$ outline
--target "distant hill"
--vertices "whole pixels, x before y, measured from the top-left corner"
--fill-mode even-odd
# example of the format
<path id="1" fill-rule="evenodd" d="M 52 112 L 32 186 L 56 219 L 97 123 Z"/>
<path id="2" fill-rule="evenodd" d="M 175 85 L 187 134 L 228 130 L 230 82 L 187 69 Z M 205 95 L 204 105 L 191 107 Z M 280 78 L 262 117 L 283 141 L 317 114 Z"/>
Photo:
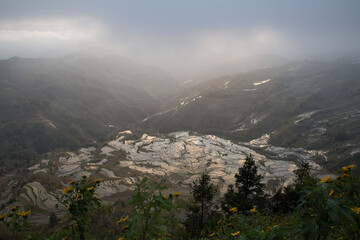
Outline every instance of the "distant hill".
<path id="1" fill-rule="evenodd" d="M 179 87 L 174 78 L 164 71 L 155 67 L 139 64 L 118 56 L 112 56 L 96 57 L 82 54 L 72 54 L 63 58 L 53 59 L 26 59 L 15 57 L 0 62 L 0 163 L 8 164 L 6 160 L 19 159 L 23 162 L 35 158 L 37 153 L 44 153 L 58 148 L 69 149 L 75 149 L 88 143 L 100 140 L 133 122 L 143 118 L 154 112 L 167 101 Z"/>
<path id="2" fill-rule="evenodd" d="M 240 141 L 246 141 L 257 138 L 265 134 L 271 134 L 270 143 L 278 146 L 299 147 L 329 151 L 329 155 L 332 160 L 340 158 L 338 163 L 326 163 L 324 158 L 324 163 L 332 166 L 346 162 L 354 162 L 360 151 L 360 63 L 355 56 L 349 56 L 330 63 L 312 61 L 292 63 L 277 67 L 222 77 L 194 86 L 177 101 L 170 104 L 167 109 L 162 109 L 162 113 L 149 118 L 140 124 L 146 129 L 153 128 L 154 131 L 167 132 L 186 130 L 215 134 Z"/>
<path id="3" fill-rule="evenodd" d="M 354 163 L 360 155 L 360 53 L 354 53 L 330 63 L 311 61 L 287 63 L 278 62 L 279 66 L 266 67 L 256 70 L 212 78 L 205 82 L 186 88 L 181 87 L 175 79 L 166 72 L 155 67 L 135 63 L 128 59 L 112 55 L 97 57 L 84 54 L 73 54 L 57 59 L 24 59 L 16 57 L 0 61 L 0 172 L 10 167 L 15 167 L 35 160 L 38 153 L 46 153 L 57 149 L 72 150 L 91 145 L 95 141 L 101 142 L 121 129 L 130 127 L 144 130 L 149 133 L 166 133 L 183 130 L 215 134 L 222 137 L 238 141 L 248 141 L 269 134 L 271 145 L 289 147 L 300 147 L 327 152 L 328 159 L 319 156 L 319 161 L 325 166 L 338 168 L 343 163 Z"/>
<path id="4" fill-rule="evenodd" d="M 278 56 L 272 55 L 253 55 L 255 56 L 250 56 L 224 63 L 216 67 L 204 72 L 197 74 L 192 81 L 186 84 L 191 85 L 199 83 L 223 76 L 227 76 L 241 73 L 242 72 L 247 72 L 262 69 L 267 69 L 280 66 L 285 64 L 289 62 L 289 60 Z"/>

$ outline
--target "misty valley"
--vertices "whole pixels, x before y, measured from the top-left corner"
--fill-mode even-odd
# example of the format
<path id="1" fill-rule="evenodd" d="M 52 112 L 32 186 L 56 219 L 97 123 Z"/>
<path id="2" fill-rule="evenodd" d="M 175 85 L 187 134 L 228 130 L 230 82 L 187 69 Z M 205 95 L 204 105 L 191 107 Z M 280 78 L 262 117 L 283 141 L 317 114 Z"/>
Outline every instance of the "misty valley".
<path id="1" fill-rule="evenodd" d="M 269 67 L 211 79 L 188 85 L 177 80 L 160 68 L 140 64 L 118 56 L 95 56 L 74 54 L 58 59 L 33 59 L 13 58 L 0 61 L 1 85 L 1 186 L 2 192 L 0 202 L 4 213 L 12 203 L 31 207 L 33 211 L 28 219 L 38 225 L 47 225 L 50 213 L 56 213 L 61 219 L 66 209 L 58 206 L 61 190 L 72 180 L 81 181 L 84 176 L 101 181 L 94 194 L 106 205 L 127 201 L 139 182 L 145 177 L 166 183 L 168 187 L 162 194 L 181 191 L 183 196 L 191 196 L 192 192 L 190 186 L 206 172 L 218 190 L 218 198 L 227 192 L 227 186 L 233 183 L 235 174 L 249 156 L 253 159 L 262 178 L 265 193 L 271 196 L 283 188 L 292 185 L 296 178 L 296 171 L 302 164 L 307 163 L 313 176 L 319 178 L 328 176 L 336 177 L 336 169 L 346 165 L 357 164 L 360 152 L 359 136 L 360 110 L 360 82 L 359 53 L 343 57 L 329 63 L 312 61 L 300 62 L 287 62 L 275 67 Z"/>
<path id="2" fill-rule="evenodd" d="M 108 1 L 80 0 L 76 1 L 2 0 L 0 4 L 0 240 L 284 240 L 360 240 L 360 1 L 356 0 L 228 1 L 199 0 L 195 1 Z"/>

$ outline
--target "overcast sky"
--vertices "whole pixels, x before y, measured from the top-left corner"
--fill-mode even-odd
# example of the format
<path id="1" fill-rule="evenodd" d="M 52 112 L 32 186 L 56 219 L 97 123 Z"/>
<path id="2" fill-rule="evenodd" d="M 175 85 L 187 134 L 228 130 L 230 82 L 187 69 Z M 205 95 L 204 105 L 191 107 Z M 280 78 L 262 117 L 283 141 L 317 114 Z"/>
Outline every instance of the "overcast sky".
<path id="1" fill-rule="evenodd" d="M 272 54 L 290 58 L 303 58 L 330 52 L 354 51 L 360 49 L 360 0 L 187 0 L 145 0 L 141 1 L 101 0 L 62 1 L 42 0 L 0 0 L 0 58 L 8 58 L 13 56 L 28 57 L 58 57 L 87 48 L 100 47 L 109 49 L 115 53 L 146 63 L 160 66 L 174 73 L 178 73 L 182 71 L 190 73 L 249 55 Z"/>

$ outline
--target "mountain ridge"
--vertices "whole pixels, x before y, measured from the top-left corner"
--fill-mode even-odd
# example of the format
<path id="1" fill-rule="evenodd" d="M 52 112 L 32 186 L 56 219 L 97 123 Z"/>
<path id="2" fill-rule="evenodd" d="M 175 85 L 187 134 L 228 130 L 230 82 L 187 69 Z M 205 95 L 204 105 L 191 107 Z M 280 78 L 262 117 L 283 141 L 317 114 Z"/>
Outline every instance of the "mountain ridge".
<path id="1" fill-rule="evenodd" d="M 36 154 L 51 151 L 57 148 L 74 149 L 92 142 L 104 139 L 118 130 L 156 111 L 179 86 L 171 75 L 158 68 L 121 60 L 122 58 L 110 57 L 112 58 L 85 57 L 75 60 L 67 58 L 45 59 L 26 59 L 14 57 L 7 60 L 0 60 L 0 124 L 1 130 L 0 137 L 1 145 L 0 150 L 1 162 L 10 162 L 14 158 L 23 158 L 28 155 L 25 159 L 36 158 Z"/>
<path id="2" fill-rule="evenodd" d="M 333 163 L 325 163 L 331 168 L 345 162 L 354 163 L 356 157 L 346 150 L 343 161 L 334 162 L 337 157 L 332 148 L 345 149 L 346 144 L 352 144 L 360 140 L 357 136 L 360 132 L 357 115 L 350 113 L 360 108 L 359 94 L 360 84 L 360 69 L 358 64 L 340 59 L 331 63 L 315 61 L 307 61 L 288 64 L 278 67 L 221 77 L 193 87 L 187 99 L 197 99 L 181 105 L 181 99 L 171 105 L 173 111 L 163 111 L 164 114 L 156 115 L 140 123 L 144 129 L 153 129 L 164 133 L 176 131 L 189 130 L 207 134 L 212 134 L 239 141 L 247 141 L 260 137 L 264 134 L 271 134 L 270 142 L 276 146 L 297 147 L 329 151 Z M 297 125 L 293 123 L 302 115 L 313 111 L 319 111 L 312 116 L 318 120 L 302 126 L 305 121 Z M 310 142 L 307 135 L 308 131 L 319 132 Z M 350 116 L 342 124 L 340 122 L 342 115 Z M 307 121 L 312 120 L 311 115 Z M 325 162 L 324 158 L 318 160 Z M 177 103 L 178 107 L 174 107 Z"/>

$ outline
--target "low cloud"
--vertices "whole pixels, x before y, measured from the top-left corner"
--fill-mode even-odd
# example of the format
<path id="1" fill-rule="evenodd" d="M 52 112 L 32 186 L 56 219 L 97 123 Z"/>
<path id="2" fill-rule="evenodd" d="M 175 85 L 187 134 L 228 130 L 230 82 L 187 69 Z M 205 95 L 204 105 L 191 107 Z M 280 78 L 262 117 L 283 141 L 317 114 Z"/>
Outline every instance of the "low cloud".
<path id="1" fill-rule="evenodd" d="M 198 32 L 184 36 L 178 36 L 178 38 L 163 38 L 159 37 L 138 35 L 132 33 L 121 35 L 116 42 L 109 39 L 107 47 L 111 47 L 119 54 L 134 58 L 143 62 L 150 63 L 157 65 L 166 69 L 178 76 L 186 78 L 190 78 L 200 72 L 206 71 L 214 67 L 216 67 L 224 63 L 233 61 L 243 57 L 262 54 L 274 54 L 285 55 L 291 52 L 285 35 L 270 28 L 261 27 L 248 31 L 240 31 L 232 29 L 226 30 L 213 30 Z"/>
<path id="2" fill-rule="evenodd" d="M 278 55 L 289 59 L 305 58 L 336 50 L 340 52 L 357 50 L 360 46 L 359 40 L 360 33 L 357 24 L 359 16 L 355 10 L 359 4 L 357 0 L 346 4 L 335 1 L 322 0 L 321 2 L 304 4 L 287 2 L 285 9 L 283 1 L 277 3 L 246 1 L 242 2 L 236 1 L 229 3 L 202 1 L 195 5 L 191 0 L 177 5 L 163 0 L 160 5 L 149 3 L 136 3 L 132 1 L 116 2 L 104 4 L 98 1 L 70 2 L 66 3 L 34 1 L 38 4 L 17 4 L 12 0 L 3 5 L 13 11 L 0 10 L 0 58 L 8 58 L 13 56 L 26 57 L 59 57 L 89 48 L 105 48 L 107 53 L 118 54 L 142 62 L 162 67 L 185 81 L 199 73 L 247 56 L 265 54 Z M 341 16 L 335 20 L 334 15 Z"/>
<path id="3" fill-rule="evenodd" d="M 104 32 L 104 29 L 102 25 L 94 20 L 82 18 L 76 18 L 74 19 L 50 19 L 32 20 L 10 21 L 1 21 L 0 26 L 0 49 L 3 54 L 9 49 L 13 50 L 13 55 L 28 57 L 26 54 L 27 53 L 33 57 L 43 57 L 43 52 L 54 52 L 54 55 L 59 55 L 64 54 L 64 51 L 71 51 L 76 50 L 81 46 L 83 47 L 90 46 L 97 43 Z M 29 53 L 29 48 L 33 49 Z"/>

